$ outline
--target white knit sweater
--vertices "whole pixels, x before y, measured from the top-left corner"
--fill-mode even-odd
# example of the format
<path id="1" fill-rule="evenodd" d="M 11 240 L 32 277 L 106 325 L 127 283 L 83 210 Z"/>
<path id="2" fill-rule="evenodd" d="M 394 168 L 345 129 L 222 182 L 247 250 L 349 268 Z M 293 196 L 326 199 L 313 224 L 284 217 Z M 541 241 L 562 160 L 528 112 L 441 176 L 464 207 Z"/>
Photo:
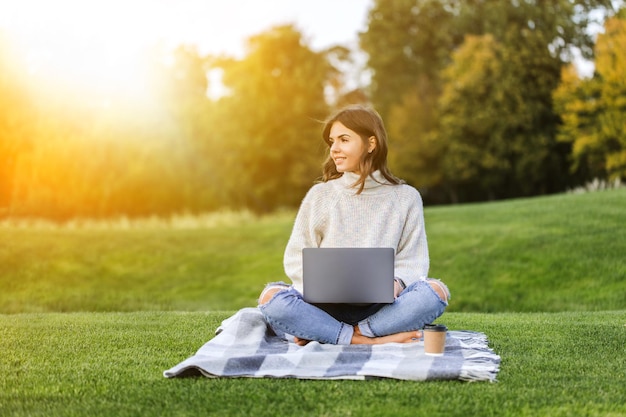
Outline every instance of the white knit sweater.
<path id="1" fill-rule="evenodd" d="M 305 196 L 296 217 L 294 227 L 284 253 L 284 266 L 286 274 L 298 291 L 302 292 L 302 249 L 308 247 L 391 247 L 396 249 L 395 266 L 395 276 L 403 280 L 406 285 L 428 275 L 429 259 L 421 196 L 416 189 L 406 184 L 397 185 L 389 184 L 377 170 L 373 175 L 376 180 L 369 177 L 361 194 L 356 194 L 357 188 L 352 186 L 358 179 L 358 175 L 351 173 L 345 173 L 338 179 L 314 185 Z"/>

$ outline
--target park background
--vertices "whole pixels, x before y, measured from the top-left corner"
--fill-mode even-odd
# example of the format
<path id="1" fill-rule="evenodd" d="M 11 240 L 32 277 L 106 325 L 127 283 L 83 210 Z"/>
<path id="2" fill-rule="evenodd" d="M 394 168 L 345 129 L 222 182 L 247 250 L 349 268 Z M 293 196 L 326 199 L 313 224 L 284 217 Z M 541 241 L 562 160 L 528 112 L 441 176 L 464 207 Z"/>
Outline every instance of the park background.
<path id="1" fill-rule="evenodd" d="M 625 19 L 622 2 L 569 0 L 483 1 L 424 0 L 315 2 L 328 24 L 324 36 L 357 16 L 360 33 L 335 44 L 280 13 L 301 2 L 236 2 L 234 12 L 205 1 L 211 16 L 185 2 L 150 2 L 161 15 L 156 20 L 145 2 L 28 1 L 0 4 L 0 232 L 0 416 L 279 415 L 404 415 L 626 416 L 626 373 L 625 212 Z M 348 103 L 370 103 L 382 113 L 390 133 L 390 168 L 423 193 L 433 276 L 441 278 L 451 287 L 453 299 L 442 319 L 450 328 L 483 331 L 502 360 L 497 384 L 413 383 L 404 381 L 164 380 L 162 372 L 195 352 L 223 320 L 240 308 L 253 306 L 264 283 L 282 278 L 282 255 L 300 199 L 318 177 L 324 153 L 320 122 L 331 110 Z M 153 38 L 153 28 L 187 22 L 190 27 L 217 18 L 215 41 L 231 43 L 228 27 L 240 24 L 250 31 L 241 49 L 210 50 L 190 35 L 181 43 Z M 281 16 L 278 25 L 256 26 L 267 17 Z M 126 49 L 140 35 L 142 49 Z"/>
<path id="2" fill-rule="evenodd" d="M 420 190 L 426 205 L 498 200 L 563 192 L 596 180 L 612 185 L 622 180 L 626 172 L 624 17 L 618 1 L 380 1 L 368 3 L 365 26 L 353 42 L 313 48 L 308 36 L 294 22 L 271 26 L 246 38 L 240 52 L 205 53 L 188 39 L 181 46 L 154 35 L 129 51 L 121 47 L 142 34 L 142 19 L 132 19 L 115 4 L 93 6 L 65 1 L 66 21 L 55 16 L 55 7 L 31 8 L 38 19 L 14 18 L 0 33 L 0 218 L 49 218 L 54 219 L 165 216 L 182 213 L 204 213 L 227 209 L 266 213 L 297 206 L 306 191 L 319 176 L 325 148 L 320 137 L 321 121 L 335 108 L 352 103 L 372 104 L 383 116 L 390 134 L 390 169 Z M 328 6 L 329 26 L 339 25 L 349 11 Z M 240 12 L 220 17 L 237 25 Z M 84 26 L 97 24 L 97 37 Z"/>

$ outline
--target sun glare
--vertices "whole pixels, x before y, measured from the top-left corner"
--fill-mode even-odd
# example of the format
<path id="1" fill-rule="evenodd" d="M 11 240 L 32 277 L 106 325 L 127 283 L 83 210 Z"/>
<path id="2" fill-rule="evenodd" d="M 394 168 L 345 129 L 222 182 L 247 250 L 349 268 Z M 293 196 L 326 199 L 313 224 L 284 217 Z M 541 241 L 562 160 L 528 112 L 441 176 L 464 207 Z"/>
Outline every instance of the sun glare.
<path id="1" fill-rule="evenodd" d="M 123 2 L 119 1 L 97 2 L 78 0 L 32 1 L 7 2 L 0 11 L 0 28 L 6 31 L 17 43 L 29 75 L 38 82 L 50 87 L 66 86 L 103 97 L 115 95 L 143 95 L 146 91 L 144 59 L 149 48 L 153 48 L 160 41 L 157 37 L 158 22 L 145 18 L 148 2 L 142 1 Z"/>

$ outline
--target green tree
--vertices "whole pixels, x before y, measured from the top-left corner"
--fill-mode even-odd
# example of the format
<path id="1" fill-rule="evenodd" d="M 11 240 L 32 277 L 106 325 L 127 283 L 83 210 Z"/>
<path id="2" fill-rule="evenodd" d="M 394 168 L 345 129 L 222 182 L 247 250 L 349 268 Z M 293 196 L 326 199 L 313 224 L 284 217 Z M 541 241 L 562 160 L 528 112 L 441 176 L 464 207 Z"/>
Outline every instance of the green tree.
<path id="1" fill-rule="evenodd" d="M 520 99 L 514 86 L 502 84 L 508 78 L 505 72 L 503 56 L 504 50 L 491 34 L 482 36 L 468 36 L 465 43 L 454 55 L 454 64 L 447 68 L 444 74 L 447 84 L 440 99 L 441 113 L 441 125 L 438 137 L 442 150 L 442 167 L 453 203 L 468 197 L 459 195 L 465 188 L 475 186 L 481 188 L 490 198 L 494 198 L 496 186 L 509 175 L 510 168 L 507 142 L 510 132 L 509 127 L 514 128 L 515 119 L 512 107 L 517 107 L 516 99 Z M 513 86 L 514 90 L 506 89 Z"/>
<path id="2" fill-rule="evenodd" d="M 561 117 L 562 123 L 559 128 L 559 140 L 572 145 L 572 171 L 581 173 L 586 180 L 597 178 L 612 180 L 626 178 L 626 77 L 626 21 L 623 17 L 608 19 L 605 24 L 605 32 L 598 36 L 596 47 L 596 69 L 593 78 L 581 79 L 573 67 L 565 68 L 561 75 L 561 83 L 554 93 L 555 108 Z"/>
<path id="3" fill-rule="evenodd" d="M 452 186 L 463 182 L 465 192 L 461 199 L 496 198 L 552 192 L 563 188 L 567 181 L 564 161 L 567 148 L 554 140 L 558 120 L 552 108 L 551 95 L 558 82 L 561 67 L 568 58 L 571 48 L 580 48 L 585 56 L 591 55 L 592 40 L 587 31 L 592 9 L 612 7 L 609 0 L 581 0 L 509 1 L 479 0 L 464 1 L 406 0 L 384 1 L 378 0 L 371 12 L 368 32 L 361 37 L 361 45 L 369 56 L 369 63 L 374 75 L 372 102 L 384 112 L 391 133 L 392 153 L 397 146 L 402 152 L 392 157 L 400 168 L 398 174 L 420 188 Z M 491 143 L 499 137 L 506 140 L 499 148 L 498 157 L 506 157 L 504 161 L 481 161 L 477 154 L 472 160 L 477 166 L 462 170 L 465 177 L 452 179 L 445 170 L 451 163 L 451 159 L 445 162 L 444 150 L 454 149 L 453 138 L 444 138 L 440 109 L 445 112 L 447 133 L 456 124 L 457 139 L 463 128 L 477 124 L 472 120 L 450 121 L 454 118 L 471 118 L 472 114 L 466 110 L 472 107 L 479 112 L 483 107 L 491 109 L 491 114 L 481 111 L 489 126 L 499 126 L 505 119 L 512 125 L 498 133 L 488 132 L 489 137 L 468 139 L 456 148 L 468 150 L 468 144 Z M 473 63 L 469 56 L 466 66 L 453 62 L 453 51 L 461 50 L 466 35 L 482 36 L 489 34 L 497 46 L 494 57 L 503 60 L 499 69 L 500 79 L 493 80 L 476 73 L 498 69 L 481 63 Z M 488 83 L 487 87 L 473 86 L 482 91 L 487 90 L 479 102 L 470 84 L 453 94 L 455 87 L 444 83 L 455 83 L 449 76 L 462 77 L 463 67 L 475 73 L 474 78 Z M 469 171 L 482 172 L 490 166 L 494 169 L 488 186 L 481 176 L 468 176 Z M 496 107 L 500 94 L 512 87 L 514 96 L 507 98 L 509 104 L 503 108 Z M 508 172 L 496 183 L 492 182 L 503 169 Z M 438 104 L 446 90 L 448 103 Z M 463 106 L 457 110 L 451 106 L 452 101 Z M 445 76 L 448 65 L 457 65 Z M 481 152 L 477 144 L 471 152 Z"/>
<path id="4" fill-rule="evenodd" d="M 436 138 L 435 112 L 439 95 L 436 87 L 425 78 L 421 78 L 410 92 L 403 95 L 402 102 L 392 107 L 387 122 L 391 146 L 389 157 L 391 169 L 411 184 L 419 184 L 422 194 L 430 200 L 435 199 L 434 194 L 443 180 L 443 172 L 440 168 L 442 145 Z"/>
<path id="5" fill-rule="evenodd" d="M 601 81 L 601 100 L 603 104 L 603 110 L 599 118 L 600 133 L 599 138 L 606 151 L 606 170 L 609 179 L 626 178 L 626 18 L 616 18 L 607 20 L 605 27 L 605 33 L 599 35 L 596 47 L 596 72 Z"/>
<path id="6" fill-rule="evenodd" d="M 375 0 L 372 8 L 369 13 L 368 29 L 360 35 L 360 46 L 368 55 L 368 67 L 373 71 L 372 78 L 371 93 L 374 105 L 384 118 L 387 119 L 393 107 L 404 100 L 406 95 L 416 95 L 420 101 L 428 102 L 429 97 L 424 94 L 438 93 L 440 84 L 439 77 L 440 72 L 450 60 L 450 52 L 462 42 L 463 32 L 458 26 L 456 12 L 459 7 L 456 0 Z"/>
<path id="7" fill-rule="evenodd" d="M 602 178 L 606 176 L 603 153 L 596 145 L 597 121 L 602 108 L 599 104 L 600 95 L 600 84 L 597 79 L 585 80 L 581 79 L 573 65 L 563 67 L 560 84 L 553 94 L 555 110 L 561 117 L 561 124 L 558 131 L 557 139 L 565 143 L 571 144 L 571 170 L 573 174 L 578 174 L 584 179 L 589 179 L 595 177 Z"/>
<path id="8" fill-rule="evenodd" d="M 227 59 L 214 64 L 223 68 L 223 82 L 230 91 L 229 95 L 218 102 L 223 120 L 216 128 L 223 139 L 218 149 L 222 154 L 222 182 L 230 193 L 229 200 L 238 206 L 244 206 L 259 211 L 268 211 L 281 206 L 296 206 L 319 173 L 324 151 L 320 137 L 320 122 L 327 112 L 327 106 L 324 99 L 324 86 L 332 70 L 324 54 L 312 51 L 304 42 L 300 33 L 291 25 L 275 27 L 248 40 L 247 56 L 241 60 Z"/>
<path id="9" fill-rule="evenodd" d="M 361 47 L 368 55 L 368 66 L 372 71 L 372 83 L 370 87 L 371 101 L 386 122 L 390 137 L 390 166 L 395 173 L 410 183 L 419 186 L 426 200 L 431 200 L 443 178 L 440 168 L 440 148 L 433 137 L 437 125 L 436 104 L 441 91 L 440 73 L 450 60 L 449 53 L 462 42 L 462 30 L 456 23 L 457 2 L 452 0 L 375 0 L 369 15 L 368 30 L 360 36 Z"/>

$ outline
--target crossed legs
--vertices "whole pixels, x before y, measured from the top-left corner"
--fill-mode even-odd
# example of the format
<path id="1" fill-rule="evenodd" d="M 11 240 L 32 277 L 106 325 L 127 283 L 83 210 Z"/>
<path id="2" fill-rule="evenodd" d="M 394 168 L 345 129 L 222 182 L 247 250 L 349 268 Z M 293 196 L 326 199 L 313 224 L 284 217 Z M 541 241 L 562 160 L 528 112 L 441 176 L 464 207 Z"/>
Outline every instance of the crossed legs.
<path id="1" fill-rule="evenodd" d="M 275 284 L 267 286 L 259 297 L 259 306 L 271 325 L 279 327 L 284 331 L 291 334 L 296 333 L 301 326 L 293 323 L 298 321 L 298 319 L 279 309 L 277 314 L 272 314 L 277 311 L 272 309 L 267 305 L 282 291 L 286 291 L 280 296 L 283 309 L 293 309 L 303 313 L 308 312 L 302 316 L 308 316 L 309 321 L 317 325 L 319 321 L 323 322 L 328 321 L 328 326 L 321 326 L 322 331 L 331 333 L 327 341 L 319 340 L 326 343 L 361 344 L 403 343 L 413 342 L 421 337 L 421 331 L 417 330 L 391 332 L 382 336 L 364 335 L 359 325 L 350 326 L 344 323 L 340 323 L 320 309 L 303 301 L 300 296 L 295 296 L 296 292 L 285 284 Z M 439 298 L 439 304 L 447 305 L 449 294 L 444 284 L 437 280 L 424 280 Z M 308 337 L 303 334 L 293 336 L 297 345 L 304 345 L 315 338 L 312 334 Z M 441 314 L 445 307 L 437 306 L 441 309 L 432 319 Z M 368 324 L 368 333 L 373 333 Z M 429 288 L 426 285 L 420 288 Z M 432 304 L 432 295 L 430 300 Z M 371 323 L 373 327 L 375 323 Z"/>

